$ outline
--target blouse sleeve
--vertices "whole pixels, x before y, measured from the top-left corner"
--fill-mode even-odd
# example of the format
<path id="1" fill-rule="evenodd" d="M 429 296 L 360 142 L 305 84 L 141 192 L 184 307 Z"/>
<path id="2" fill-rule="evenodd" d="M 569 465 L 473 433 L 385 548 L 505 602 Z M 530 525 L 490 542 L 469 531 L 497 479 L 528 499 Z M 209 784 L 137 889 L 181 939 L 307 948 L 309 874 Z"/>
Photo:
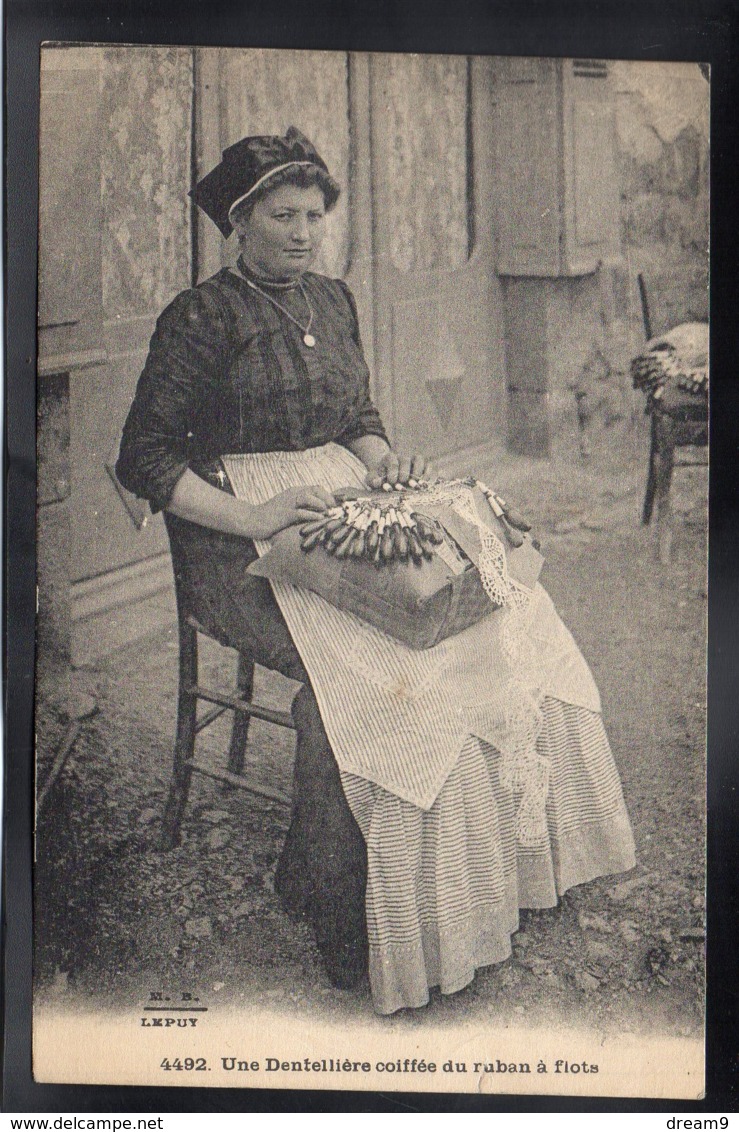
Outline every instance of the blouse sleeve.
<path id="1" fill-rule="evenodd" d="M 150 345 L 149 353 L 124 427 L 116 473 L 122 485 L 136 495 L 149 501 L 154 513 L 165 508 L 177 483 L 188 466 L 188 442 L 201 400 L 222 364 L 226 341 L 224 321 L 214 300 L 200 289 L 183 292 L 165 310 L 158 320 Z"/>
<path id="2" fill-rule="evenodd" d="M 369 434 L 377 435 L 389 443 L 380 415 L 371 398 L 369 387 L 369 373 L 367 372 L 364 382 L 364 395 L 352 423 L 342 434 L 338 439 L 339 443 L 347 443 Z M 341 280 L 337 280 L 351 310 L 353 322 L 352 336 L 362 355 L 364 354 L 359 327 L 358 314 L 355 299 L 349 287 Z"/>

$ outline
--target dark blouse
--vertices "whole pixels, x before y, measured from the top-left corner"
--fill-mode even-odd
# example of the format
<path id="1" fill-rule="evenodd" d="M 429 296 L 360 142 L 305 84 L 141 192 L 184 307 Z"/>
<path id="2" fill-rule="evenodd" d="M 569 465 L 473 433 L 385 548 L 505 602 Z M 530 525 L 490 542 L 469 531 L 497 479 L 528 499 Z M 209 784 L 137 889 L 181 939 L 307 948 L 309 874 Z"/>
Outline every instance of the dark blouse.
<path id="1" fill-rule="evenodd" d="M 302 278 L 313 313 L 311 332 L 317 341 L 313 349 L 305 345 L 301 328 L 232 271 L 224 269 L 202 284 L 177 296 L 158 319 L 149 352 L 125 426 L 116 471 L 123 486 L 150 502 L 154 512 L 165 508 L 179 478 L 189 466 L 199 475 L 221 455 L 251 452 L 306 449 L 334 441 L 344 444 L 370 433 L 387 439 L 378 413 L 369 396 L 369 371 L 364 358 L 353 296 L 344 282 L 308 272 Z M 274 291 L 275 298 L 305 327 L 309 315 L 301 291 Z"/>

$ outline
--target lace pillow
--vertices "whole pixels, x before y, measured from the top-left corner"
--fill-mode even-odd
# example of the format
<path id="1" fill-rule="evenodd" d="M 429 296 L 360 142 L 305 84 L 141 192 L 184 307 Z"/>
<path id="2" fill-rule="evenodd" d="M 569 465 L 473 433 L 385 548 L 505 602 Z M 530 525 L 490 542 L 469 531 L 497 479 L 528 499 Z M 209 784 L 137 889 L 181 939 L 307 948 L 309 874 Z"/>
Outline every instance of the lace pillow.
<path id="1" fill-rule="evenodd" d="M 420 560 L 392 560 L 376 564 L 364 557 L 336 556 L 320 544 L 306 552 L 301 545 L 301 532 L 307 525 L 288 527 L 275 536 L 267 553 L 248 567 L 250 573 L 276 582 L 287 583 L 313 591 L 338 608 L 356 616 L 414 649 L 427 649 L 494 613 L 501 603 L 483 583 L 479 567 L 484 535 L 488 530 L 505 542 L 503 529 L 480 492 L 474 490 L 474 512 L 463 518 L 450 503 L 420 499 L 413 504 L 417 512 L 434 522 L 444 539 Z M 507 547 L 500 555 L 501 567 L 513 581 L 529 589 L 534 586 L 544 561 L 526 534 L 520 547 Z"/>

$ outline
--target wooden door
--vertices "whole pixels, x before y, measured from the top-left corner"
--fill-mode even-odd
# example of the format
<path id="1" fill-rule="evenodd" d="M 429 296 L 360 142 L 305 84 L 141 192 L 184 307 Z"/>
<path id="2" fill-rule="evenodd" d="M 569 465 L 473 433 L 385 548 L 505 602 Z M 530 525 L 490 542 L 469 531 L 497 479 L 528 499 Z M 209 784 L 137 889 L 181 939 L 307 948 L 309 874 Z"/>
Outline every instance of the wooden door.
<path id="1" fill-rule="evenodd" d="M 505 399 L 499 286 L 493 268 L 491 77 L 489 62 L 481 59 L 255 50 L 205 49 L 196 54 L 197 155 L 200 174 L 213 167 L 225 146 L 248 134 L 282 132 L 293 123 L 312 139 L 345 191 L 329 223 L 330 234 L 320 270 L 345 278 L 357 297 L 363 341 L 373 378 L 373 393 L 394 443 L 445 455 L 503 436 Z M 201 218 L 198 229 L 198 273 L 202 279 L 236 256 L 233 237 L 225 246 L 209 221 Z"/>
<path id="2" fill-rule="evenodd" d="M 493 68 L 493 83 L 495 164 L 497 176 L 496 217 L 498 236 L 496 243 L 498 273 L 503 276 L 530 277 L 555 277 L 561 274 L 562 244 L 561 94 L 558 61 L 553 58 L 495 58 Z"/>
<path id="3" fill-rule="evenodd" d="M 504 435 L 505 391 L 501 300 L 493 263 L 493 181 L 490 60 L 448 56 L 373 55 L 369 56 L 375 317 L 375 359 L 379 407 L 395 443 L 406 450 L 420 450 L 443 456 L 488 443 Z"/>

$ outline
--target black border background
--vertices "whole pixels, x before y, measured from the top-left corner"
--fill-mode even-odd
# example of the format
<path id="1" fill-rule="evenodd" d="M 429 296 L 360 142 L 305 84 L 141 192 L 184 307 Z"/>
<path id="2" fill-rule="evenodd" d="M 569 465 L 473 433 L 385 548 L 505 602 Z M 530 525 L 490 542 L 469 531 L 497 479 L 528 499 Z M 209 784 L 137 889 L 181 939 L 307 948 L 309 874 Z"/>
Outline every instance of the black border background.
<path id="1" fill-rule="evenodd" d="M 4 689 L 6 731 L 3 917 L 3 1112 L 445 1112 L 734 1112 L 739 1106 L 739 960 L 739 851 L 736 814 L 738 769 L 739 511 L 734 467 L 739 447 L 737 327 L 737 238 L 735 182 L 738 166 L 739 0 L 359 0 L 5 0 L 5 284 L 6 411 L 4 444 L 6 551 Z M 38 85 L 40 43 L 65 41 L 525 55 L 694 61 L 712 64 L 712 136 L 711 278 L 712 346 L 709 607 L 709 843 L 707 1095 L 703 1102 L 358 1092 L 41 1085 L 32 1082 L 30 1053 L 33 694 L 35 587 L 35 396 Z"/>

